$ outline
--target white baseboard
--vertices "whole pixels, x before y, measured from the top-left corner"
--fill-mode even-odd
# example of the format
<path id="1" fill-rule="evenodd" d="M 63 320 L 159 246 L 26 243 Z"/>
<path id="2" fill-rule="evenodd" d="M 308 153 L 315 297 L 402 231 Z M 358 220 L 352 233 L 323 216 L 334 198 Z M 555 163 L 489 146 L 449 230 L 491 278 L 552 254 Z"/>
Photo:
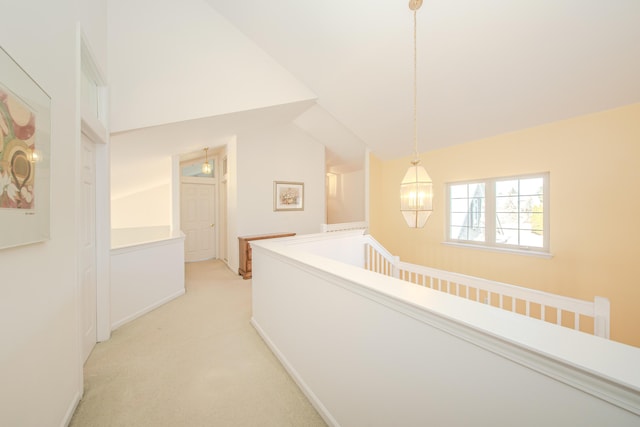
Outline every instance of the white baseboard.
<path id="1" fill-rule="evenodd" d="M 133 314 L 126 317 L 112 324 L 111 331 L 115 330 L 125 324 L 165 304 L 170 301 L 179 297 L 185 294 L 185 290 L 184 288 L 179 291 L 164 298 L 138 311 Z"/>
<path id="2" fill-rule="evenodd" d="M 81 399 L 81 392 L 77 392 L 74 396 L 72 400 L 69 405 L 64 417 L 61 422 L 60 427 L 67 427 L 69 424 Z"/>
<path id="3" fill-rule="evenodd" d="M 282 353 L 280 351 L 277 346 L 273 343 L 265 332 L 252 316 L 251 323 L 261 337 L 299 387 L 327 424 L 329 427 L 340 427 L 340 424 L 333 417 L 329 411 L 315 394 L 308 386 Z"/>

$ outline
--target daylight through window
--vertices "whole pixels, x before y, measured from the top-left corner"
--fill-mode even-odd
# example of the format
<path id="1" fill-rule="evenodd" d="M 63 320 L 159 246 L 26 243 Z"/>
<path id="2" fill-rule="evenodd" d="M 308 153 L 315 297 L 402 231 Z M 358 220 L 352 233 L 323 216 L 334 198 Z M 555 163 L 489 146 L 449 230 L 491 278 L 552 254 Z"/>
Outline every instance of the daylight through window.
<path id="1" fill-rule="evenodd" d="M 449 241 L 495 247 L 548 251 L 549 246 L 548 229 L 548 188 L 549 174 L 542 174 L 503 178 L 495 178 L 459 183 L 451 183 L 447 185 L 449 203 L 447 233 Z"/>

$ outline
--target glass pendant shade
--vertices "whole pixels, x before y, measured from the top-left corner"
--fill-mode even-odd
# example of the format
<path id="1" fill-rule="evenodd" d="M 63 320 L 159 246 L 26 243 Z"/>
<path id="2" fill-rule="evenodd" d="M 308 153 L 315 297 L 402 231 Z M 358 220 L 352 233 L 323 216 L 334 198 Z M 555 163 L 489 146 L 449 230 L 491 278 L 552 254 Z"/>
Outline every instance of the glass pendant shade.
<path id="1" fill-rule="evenodd" d="M 414 161 L 406 173 L 400 185 L 401 205 L 401 211 L 407 224 L 411 228 L 423 228 L 432 211 L 432 200 L 433 196 L 432 187 L 432 181 L 425 169 Z"/>
<path id="2" fill-rule="evenodd" d="M 202 164 L 202 173 L 207 175 L 211 174 L 212 170 L 211 164 L 208 161 Z"/>

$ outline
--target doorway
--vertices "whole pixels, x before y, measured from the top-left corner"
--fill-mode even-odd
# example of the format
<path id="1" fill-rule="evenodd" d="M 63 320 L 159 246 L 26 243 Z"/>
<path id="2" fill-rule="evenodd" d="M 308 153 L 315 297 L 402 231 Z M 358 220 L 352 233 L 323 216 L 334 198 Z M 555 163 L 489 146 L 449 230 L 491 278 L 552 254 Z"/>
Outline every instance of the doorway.
<path id="1" fill-rule="evenodd" d="M 97 341 L 97 256 L 96 233 L 96 146 L 83 132 L 81 148 L 81 212 L 82 218 L 80 253 L 80 273 L 82 306 L 82 349 L 83 363 L 87 360 Z"/>
<path id="2" fill-rule="evenodd" d="M 181 203 L 180 223 L 182 231 L 185 235 L 185 262 L 194 262 L 217 258 L 215 217 L 216 209 L 216 188 L 214 179 L 200 178 L 187 178 L 183 177 L 181 181 L 181 188 L 180 193 Z"/>

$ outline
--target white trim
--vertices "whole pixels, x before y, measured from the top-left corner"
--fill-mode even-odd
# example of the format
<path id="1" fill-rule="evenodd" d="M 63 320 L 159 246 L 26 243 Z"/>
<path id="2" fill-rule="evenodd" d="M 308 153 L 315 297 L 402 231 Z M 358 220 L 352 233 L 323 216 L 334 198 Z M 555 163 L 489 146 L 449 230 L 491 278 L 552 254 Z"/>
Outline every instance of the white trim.
<path id="1" fill-rule="evenodd" d="M 145 249 L 153 247 L 158 247 L 173 244 L 175 240 L 184 240 L 185 236 L 183 232 L 179 232 L 179 234 L 166 238 L 161 239 L 142 242 L 132 244 L 111 249 L 110 252 L 111 255 L 118 255 L 130 252 L 138 251 L 142 249 Z"/>
<path id="2" fill-rule="evenodd" d="M 120 327 L 129 322 L 134 320 L 167 303 L 185 294 L 185 290 L 181 288 L 181 290 L 162 299 L 136 312 L 117 322 L 112 325 L 112 330 L 115 330 Z"/>
<path id="3" fill-rule="evenodd" d="M 180 182 L 183 183 L 200 184 L 215 185 L 217 180 L 215 179 L 217 178 L 205 177 L 186 177 L 182 176 L 181 178 L 180 176 Z"/>
<path id="4" fill-rule="evenodd" d="M 370 184 L 371 168 L 370 161 L 371 151 L 368 147 L 365 150 L 364 169 L 365 177 L 364 175 L 365 193 L 364 204 L 365 202 L 364 210 L 365 216 L 364 221 L 367 225 L 370 224 Z"/>
<path id="5" fill-rule="evenodd" d="M 536 256 L 550 257 L 550 172 L 545 172 L 536 173 L 501 177 L 494 177 L 452 182 L 445 183 L 446 212 L 445 217 L 445 235 L 446 243 L 456 245 L 494 250 L 498 252 L 508 252 L 522 254 L 532 254 Z M 496 219 L 496 202 L 497 196 L 495 190 L 496 183 L 504 181 L 529 179 L 530 178 L 543 178 L 543 247 L 528 247 L 524 245 L 507 244 L 496 242 L 496 232 L 497 228 Z M 451 186 L 460 185 L 469 185 L 472 184 L 484 184 L 484 200 L 485 208 L 484 241 L 479 241 L 455 239 L 451 237 Z M 471 196 L 467 195 L 470 201 Z M 467 209 L 467 216 L 470 210 Z M 518 231 L 523 230 L 518 227 Z"/>
<path id="6" fill-rule="evenodd" d="M 70 423 L 73 416 L 76 410 L 82 396 L 82 392 L 79 392 L 74 395 L 60 424 L 60 427 L 67 427 Z"/>
<path id="7" fill-rule="evenodd" d="M 255 318 L 252 317 L 250 322 L 260 336 L 266 344 L 283 366 L 320 415 L 327 424 L 332 427 L 339 427 L 340 425 L 327 408 L 322 403 L 318 397 L 311 389 L 302 378 L 302 377 L 292 365 L 286 357 L 274 343 L 258 323 Z"/>
<path id="8" fill-rule="evenodd" d="M 174 235 L 181 231 L 180 227 L 181 223 L 181 195 L 180 191 L 181 183 L 181 178 L 180 155 L 173 155 L 171 159 L 171 199 L 170 222 L 170 233 Z"/>
<path id="9" fill-rule="evenodd" d="M 80 110 L 80 132 L 85 135 L 95 144 L 96 152 L 96 257 L 97 281 L 97 309 L 96 337 L 98 342 L 109 340 L 111 331 L 110 318 L 110 218 L 110 150 L 107 114 L 108 102 L 108 92 L 105 74 L 97 64 L 88 41 L 84 34 L 81 26 L 78 22 L 77 29 L 78 53 L 78 79 L 82 79 L 82 73 L 86 70 L 98 86 L 99 113 L 103 114 L 102 118 L 95 117 L 84 110 Z M 78 80 L 78 105 L 82 105 L 81 93 L 81 84 Z"/>
<path id="10" fill-rule="evenodd" d="M 531 256 L 548 259 L 552 259 L 554 255 L 552 253 L 540 251 L 536 249 L 529 250 L 521 248 L 512 248 L 493 246 L 489 246 L 478 244 L 464 243 L 460 243 L 452 241 L 445 241 L 440 243 L 447 246 L 464 248 L 477 250 L 481 250 L 502 253 Z"/>

